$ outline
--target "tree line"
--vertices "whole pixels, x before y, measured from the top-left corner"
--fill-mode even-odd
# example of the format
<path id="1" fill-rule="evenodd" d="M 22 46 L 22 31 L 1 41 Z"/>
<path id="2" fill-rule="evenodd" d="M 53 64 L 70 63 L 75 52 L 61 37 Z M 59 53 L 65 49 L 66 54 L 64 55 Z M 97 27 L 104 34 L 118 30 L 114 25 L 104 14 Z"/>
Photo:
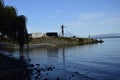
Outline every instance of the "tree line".
<path id="1" fill-rule="evenodd" d="M 17 12 L 16 8 L 12 6 L 7 6 L 5 5 L 3 0 L 0 0 L 0 34 L 4 36 L 7 36 L 8 39 L 13 42 L 15 41 L 19 43 L 20 44 L 26 44 L 24 43 L 28 42 L 28 34 L 26 26 L 26 22 L 27 20 L 26 16 L 22 15 L 18 15 Z"/>

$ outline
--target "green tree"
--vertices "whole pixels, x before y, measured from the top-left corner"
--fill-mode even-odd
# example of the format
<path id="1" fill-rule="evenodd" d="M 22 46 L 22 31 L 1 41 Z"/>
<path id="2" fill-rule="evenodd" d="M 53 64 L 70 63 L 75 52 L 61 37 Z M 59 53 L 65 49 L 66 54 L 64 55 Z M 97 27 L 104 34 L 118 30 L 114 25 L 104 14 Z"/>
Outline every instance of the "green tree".
<path id="1" fill-rule="evenodd" d="M 16 28 L 17 30 L 16 26 L 17 28 L 16 24 L 16 20 L 17 14 L 16 9 L 12 6 L 6 6 L 4 9 L 5 18 L 4 16 L 5 22 L 4 30 L 5 34 L 9 37 L 9 39 L 14 41 L 16 38 Z"/>
<path id="2" fill-rule="evenodd" d="M 17 10 L 12 6 L 5 6 L 3 0 L 0 0 L 0 33 L 3 35 L 7 35 L 8 39 L 12 41 L 17 41 L 20 46 L 23 46 L 24 44 L 28 44 L 29 40 L 28 34 L 26 26 L 27 18 L 23 15 L 18 16 L 17 14 Z"/>
<path id="3" fill-rule="evenodd" d="M 4 12 L 4 5 L 2 0 L 0 0 L 0 32 L 1 34 L 3 30 L 3 26 L 4 20 L 3 22 L 4 16 L 3 18 Z"/>
<path id="4" fill-rule="evenodd" d="M 26 26 L 26 22 L 27 18 L 23 15 L 21 15 L 17 17 L 17 38 L 18 36 L 17 42 L 18 40 L 20 54 L 24 53 L 23 52 L 24 43 L 25 45 L 26 43 L 29 50 L 28 39 L 29 41 L 28 34 Z"/>

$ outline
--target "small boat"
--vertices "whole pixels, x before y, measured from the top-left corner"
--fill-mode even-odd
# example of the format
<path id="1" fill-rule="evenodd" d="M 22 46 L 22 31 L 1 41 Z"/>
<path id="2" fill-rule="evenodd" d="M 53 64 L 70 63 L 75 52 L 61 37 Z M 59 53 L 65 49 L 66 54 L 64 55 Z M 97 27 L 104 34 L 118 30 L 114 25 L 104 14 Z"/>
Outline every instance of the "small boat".
<path id="1" fill-rule="evenodd" d="M 99 43 L 103 43 L 104 42 L 101 37 L 100 40 L 98 40 Z"/>
<path id="2" fill-rule="evenodd" d="M 99 43 L 103 43 L 105 41 L 102 40 L 98 40 Z"/>

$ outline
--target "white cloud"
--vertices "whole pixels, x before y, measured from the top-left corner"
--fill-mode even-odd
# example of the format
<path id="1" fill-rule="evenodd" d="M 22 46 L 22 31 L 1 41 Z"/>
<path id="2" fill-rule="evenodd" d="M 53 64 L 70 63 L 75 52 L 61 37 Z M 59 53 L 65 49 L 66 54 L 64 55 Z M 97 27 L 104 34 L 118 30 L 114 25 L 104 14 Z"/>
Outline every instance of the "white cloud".
<path id="1" fill-rule="evenodd" d="M 103 13 L 92 13 L 88 14 L 81 14 L 79 17 L 79 19 L 73 22 L 68 23 L 67 25 L 73 27 L 87 27 L 85 28 L 90 27 L 100 27 L 103 26 L 101 27 L 105 26 L 105 27 L 113 25 L 120 25 L 120 15 L 119 14 L 115 14 L 109 13 L 110 14 L 105 13 L 107 14 Z"/>
<path id="2" fill-rule="evenodd" d="M 106 25 L 120 25 L 120 16 L 116 17 L 112 17 L 107 19 L 105 19 L 103 23 Z"/>
<path id="3" fill-rule="evenodd" d="M 88 36 L 89 34 L 94 35 L 103 33 L 116 32 L 116 31 L 119 32 L 120 30 L 119 31 L 120 27 L 120 14 L 114 13 L 91 13 L 89 14 L 81 14 L 76 20 L 72 20 L 72 22 L 67 23 L 64 25 L 68 26 L 67 30 L 74 33 L 74 34 Z"/>
<path id="4" fill-rule="evenodd" d="M 86 20 L 90 20 L 103 17 L 104 15 L 104 13 L 88 13 L 90 14 L 86 13 L 84 14 L 80 14 L 80 19 Z"/>
<path id="5" fill-rule="evenodd" d="M 55 14 L 50 16 L 51 18 L 55 18 L 59 16 L 62 11 L 63 10 L 59 9 L 55 12 L 57 13 L 53 13 Z"/>

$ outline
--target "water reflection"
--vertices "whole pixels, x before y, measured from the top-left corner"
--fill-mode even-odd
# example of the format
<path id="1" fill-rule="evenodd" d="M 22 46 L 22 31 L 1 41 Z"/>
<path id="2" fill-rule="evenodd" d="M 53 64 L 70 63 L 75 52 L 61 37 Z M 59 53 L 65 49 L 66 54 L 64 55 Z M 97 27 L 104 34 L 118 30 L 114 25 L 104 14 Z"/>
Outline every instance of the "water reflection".
<path id="1" fill-rule="evenodd" d="M 54 48 L 56 47 L 47 49 L 47 53 L 48 57 L 51 57 L 58 58 L 58 48 Z"/>
<path id="2" fill-rule="evenodd" d="M 29 45 L 27 43 L 26 47 L 24 44 L 19 44 L 19 59 L 26 59 L 30 61 L 29 52 Z M 25 57 L 25 55 L 26 55 L 26 56 Z"/>
<path id="3" fill-rule="evenodd" d="M 24 44 L 20 44 L 19 47 L 19 53 L 20 51 L 19 59 L 23 59 L 24 57 Z"/>
<path id="4" fill-rule="evenodd" d="M 62 52 L 63 60 L 63 65 L 65 65 L 65 48 L 62 48 Z"/>
<path id="5" fill-rule="evenodd" d="M 24 55 L 22 55 L 24 59 L 26 59 L 29 63 L 31 61 L 30 57 L 30 53 L 28 48 L 26 51 L 25 49 L 23 54 Z"/>
<path id="6" fill-rule="evenodd" d="M 113 78 L 114 76 L 120 79 L 120 69 L 119 71 L 120 63 L 120 51 L 119 47 L 120 43 L 119 40 L 114 40 L 118 42 L 110 41 L 109 39 L 108 43 L 106 40 L 104 43 L 100 44 L 91 44 L 79 46 L 73 46 L 65 47 L 55 48 L 57 47 L 51 48 L 38 48 L 30 49 L 30 53 L 28 57 L 31 58 L 31 62 L 35 64 L 46 65 L 54 65 L 56 69 L 55 72 L 55 74 L 53 70 L 53 73 L 49 73 L 52 75 L 50 77 L 54 74 L 54 76 L 60 75 L 64 76 L 65 75 L 70 75 L 72 73 L 76 73 L 81 75 L 79 75 L 75 76 L 73 80 L 79 80 L 82 74 L 83 75 L 85 75 L 87 77 L 92 77 L 99 80 L 108 80 L 106 79 L 110 80 L 112 76 Z M 91 80 L 93 79 L 89 79 L 87 80 Z M 63 80 L 65 80 L 64 78 Z"/>
<path id="7" fill-rule="evenodd" d="M 3 52 L 13 53 L 14 51 L 13 45 L 11 45 L 4 43 L 0 43 L 0 51 Z"/>

